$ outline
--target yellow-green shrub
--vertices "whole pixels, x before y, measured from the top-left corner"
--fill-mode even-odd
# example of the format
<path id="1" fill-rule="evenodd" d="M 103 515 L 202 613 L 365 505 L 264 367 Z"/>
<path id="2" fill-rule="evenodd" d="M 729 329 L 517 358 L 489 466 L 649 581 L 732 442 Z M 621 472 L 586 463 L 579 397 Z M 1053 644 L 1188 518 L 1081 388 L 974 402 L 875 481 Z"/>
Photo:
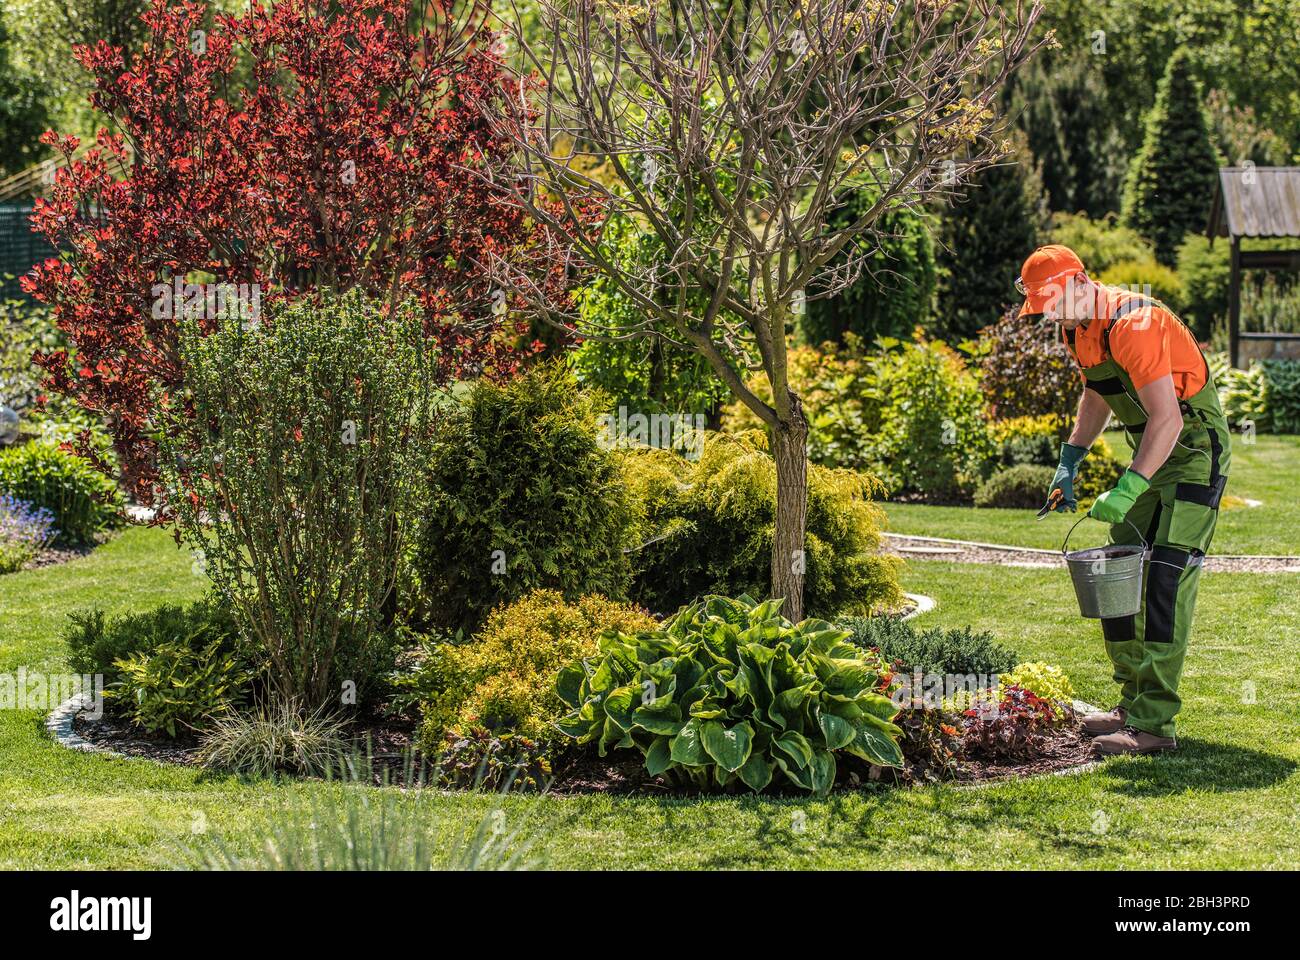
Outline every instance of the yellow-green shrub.
<path id="1" fill-rule="evenodd" d="M 1062 704 L 1068 705 L 1072 703 L 1074 696 L 1074 691 L 1069 678 L 1059 667 L 1043 662 L 1027 662 L 1017 665 L 1012 671 L 1000 675 L 999 680 L 1002 686 L 1017 686 L 1053 703 L 1059 717 L 1064 711 Z"/>
<path id="2" fill-rule="evenodd" d="M 868 467 L 880 421 L 879 391 L 875 389 L 873 365 L 863 353 L 861 339 L 850 332 L 845 334 L 845 346 L 826 343 L 817 348 L 802 345 L 788 352 L 788 376 L 791 387 L 800 397 L 809 423 L 808 449 L 811 462 L 826 466 L 860 470 Z M 724 409 L 723 427 L 728 433 L 741 434 L 751 430 L 766 430 L 765 424 L 743 402 L 736 400 Z M 746 386 L 765 402 L 771 403 L 771 389 L 765 376 L 756 376 Z"/>
<path id="3" fill-rule="evenodd" d="M 634 570 L 631 598 L 664 615 L 706 594 L 766 596 L 770 594 L 772 541 L 776 498 L 776 470 L 761 433 L 753 431 L 741 436 L 708 433 L 699 461 L 691 462 L 662 450 L 638 450 L 625 452 L 625 474 L 640 516 L 641 547 L 632 554 Z M 877 502 L 884 488 L 870 475 L 810 465 L 806 550 L 805 611 L 811 617 L 872 613 L 900 602 L 896 559 L 879 555 L 884 516 Z"/>
<path id="4" fill-rule="evenodd" d="M 554 677 L 562 667 L 597 654 L 597 636 L 608 628 L 630 633 L 655 628 L 656 621 L 639 608 L 592 595 L 570 603 L 554 590 L 538 590 L 491 612 L 480 633 L 469 643 L 443 645 L 438 649 L 443 688 L 424 704 L 420 739 L 423 749 L 430 754 L 440 751 L 449 733 L 467 733 L 476 727 L 519 735 L 545 744 L 559 739 L 551 724 L 566 710 L 554 691 Z"/>
<path id="5" fill-rule="evenodd" d="M 1153 260 L 1139 260 L 1135 259 L 1118 262 L 1102 273 L 1098 279 L 1103 284 L 1120 287 L 1158 299 L 1175 312 L 1182 310 L 1185 302 L 1185 293 L 1181 279 L 1176 271 Z"/>

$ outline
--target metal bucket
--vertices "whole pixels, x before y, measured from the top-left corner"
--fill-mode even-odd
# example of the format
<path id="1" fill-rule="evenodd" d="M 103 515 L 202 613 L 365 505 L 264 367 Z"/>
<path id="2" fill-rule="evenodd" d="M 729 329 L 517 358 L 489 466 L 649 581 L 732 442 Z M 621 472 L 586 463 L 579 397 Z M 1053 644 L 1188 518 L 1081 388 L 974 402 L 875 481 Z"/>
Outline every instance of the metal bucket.
<path id="1" fill-rule="evenodd" d="M 1081 521 L 1088 518 L 1085 513 L 1070 529 L 1062 546 L 1062 553 L 1072 578 L 1082 617 L 1095 619 L 1123 617 L 1137 614 L 1141 607 L 1144 568 L 1148 546 L 1140 532 L 1130 523 L 1143 546 L 1116 544 L 1070 552 L 1066 550 L 1070 536 Z"/>

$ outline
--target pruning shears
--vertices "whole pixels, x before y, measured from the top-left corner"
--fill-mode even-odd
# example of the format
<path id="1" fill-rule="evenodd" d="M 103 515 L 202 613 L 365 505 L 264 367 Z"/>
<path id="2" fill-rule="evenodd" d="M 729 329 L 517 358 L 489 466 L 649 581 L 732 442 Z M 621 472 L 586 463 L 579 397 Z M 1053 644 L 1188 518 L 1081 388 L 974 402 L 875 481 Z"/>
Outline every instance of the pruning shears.
<path id="1" fill-rule="evenodd" d="M 1047 501 L 1044 505 L 1038 512 L 1036 516 L 1036 520 L 1041 520 L 1051 512 L 1055 510 L 1063 502 L 1064 496 L 1060 487 L 1056 487 L 1051 492 Z"/>

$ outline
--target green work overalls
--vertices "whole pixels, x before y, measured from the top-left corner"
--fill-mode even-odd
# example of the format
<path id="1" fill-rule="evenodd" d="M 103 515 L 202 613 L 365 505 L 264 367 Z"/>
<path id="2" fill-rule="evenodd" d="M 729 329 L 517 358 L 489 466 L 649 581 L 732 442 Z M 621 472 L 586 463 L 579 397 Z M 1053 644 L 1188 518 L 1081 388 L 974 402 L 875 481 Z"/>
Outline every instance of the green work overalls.
<path id="1" fill-rule="evenodd" d="M 1150 548 L 1142 610 L 1135 616 L 1101 620 L 1106 650 L 1114 666 L 1114 680 L 1121 685 L 1120 706 L 1127 710 L 1127 725 L 1158 736 L 1173 737 L 1180 704 L 1178 687 L 1189 637 L 1202 564 L 1212 538 L 1227 477 L 1231 453 L 1229 428 L 1207 363 L 1205 387 L 1189 399 L 1179 401 L 1184 423 L 1173 452 L 1151 479 L 1151 487 L 1138 498 L 1123 522 L 1111 526 L 1110 544 L 1138 544 L 1135 526 Z M 1083 369 L 1087 389 L 1095 390 L 1107 403 L 1117 421 L 1124 427 L 1130 447 L 1136 452 L 1147 420 L 1131 378 L 1111 357 L 1110 334 L 1116 323 L 1142 306 L 1164 306 L 1141 296 L 1123 301 L 1102 329 L 1103 362 Z M 1065 335 L 1074 354 L 1074 330 Z"/>

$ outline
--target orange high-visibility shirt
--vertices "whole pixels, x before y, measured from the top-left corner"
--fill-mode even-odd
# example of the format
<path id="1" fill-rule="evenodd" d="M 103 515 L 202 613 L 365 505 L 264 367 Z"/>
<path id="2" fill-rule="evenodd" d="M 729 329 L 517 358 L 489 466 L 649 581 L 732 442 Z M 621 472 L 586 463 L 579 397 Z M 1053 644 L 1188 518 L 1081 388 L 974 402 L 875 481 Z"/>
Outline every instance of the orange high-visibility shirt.
<path id="1" fill-rule="evenodd" d="M 1132 311 L 1112 324 L 1109 343 L 1113 358 L 1128 375 L 1138 390 L 1165 376 L 1172 376 L 1176 394 L 1181 399 L 1188 399 L 1202 389 L 1207 381 L 1206 365 L 1193 334 L 1174 314 L 1158 306 L 1148 305 Z M 1103 287 L 1105 298 L 1100 306 L 1105 315 L 1075 329 L 1072 353 L 1081 367 L 1094 366 L 1104 360 L 1102 333 L 1104 319 L 1112 316 L 1117 306 L 1134 295 L 1124 291 Z"/>

